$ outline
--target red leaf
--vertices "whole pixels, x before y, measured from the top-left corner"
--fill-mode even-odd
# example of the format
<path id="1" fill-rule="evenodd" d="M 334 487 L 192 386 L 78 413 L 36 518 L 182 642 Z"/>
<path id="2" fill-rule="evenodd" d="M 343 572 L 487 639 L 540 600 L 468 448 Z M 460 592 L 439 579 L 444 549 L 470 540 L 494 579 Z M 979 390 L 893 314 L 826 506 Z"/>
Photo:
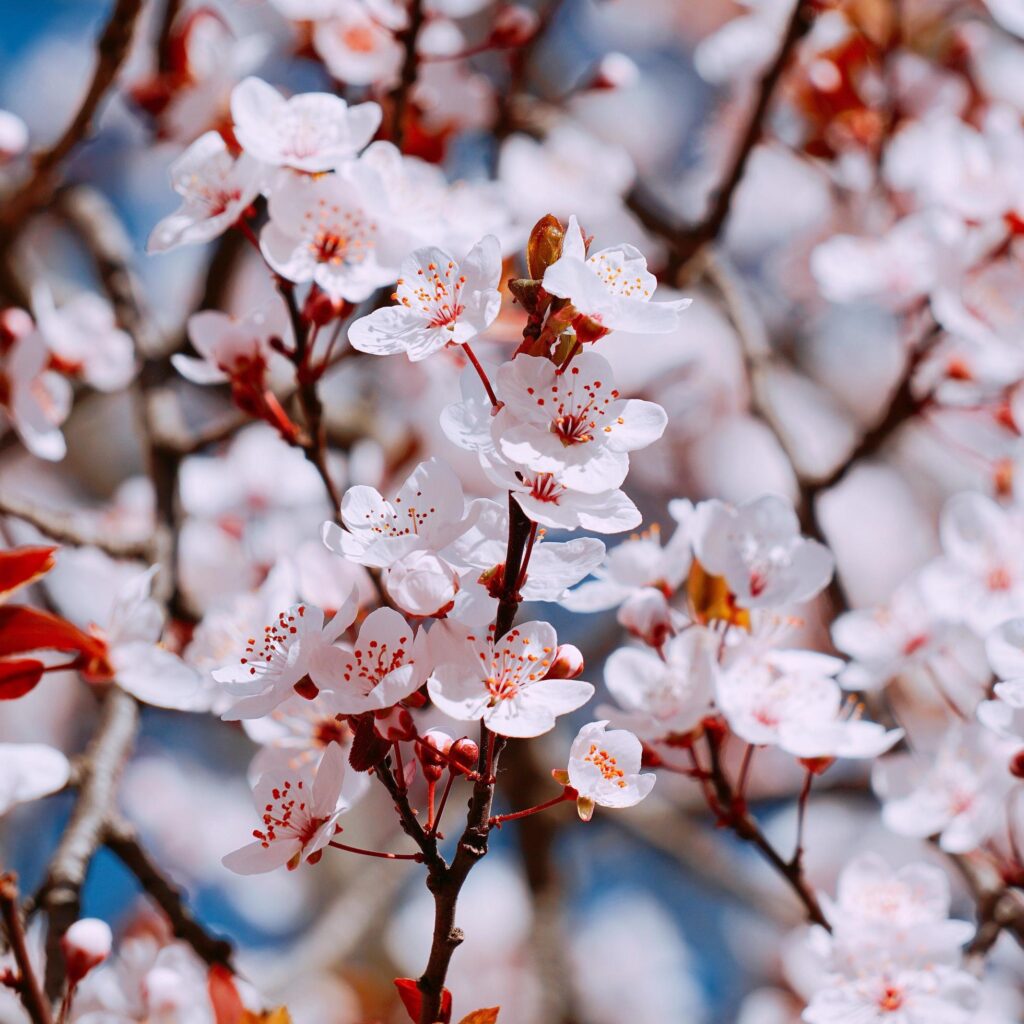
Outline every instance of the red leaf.
<path id="1" fill-rule="evenodd" d="M 0 661 L 0 700 L 12 700 L 23 696 L 32 690 L 41 680 L 44 670 L 43 663 L 33 659 L 19 659 L 21 660 Z"/>
<path id="2" fill-rule="evenodd" d="M 471 1012 L 462 1019 L 458 1024 L 495 1024 L 498 1018 L 500 1007 L 494 1007 L 490 1008 L 482 1008 Z"/>
<path id="3" fill-rule="evenodd" d="M 245 1008 L 239 995 L 231 971 L 222 964 L 215 964 L 209 969 L 207 986 L 216 1024 L 238 1024 L 243 1018 Z"/>
<path id="4" fill-rule="evenodd" d="M 403 1004 L 414 1024 L 419 1024 L 422 1001 L 422 995 L 417 984 L 416 980 L 407 978 L 395 978 L 394 983 Z M 439 1021 L 443 1024 L 448 1024 L 451 1018 L 452 1008 L 452 996 L 448 988 L 443 988 Z"/>
<path id="5" fill-rule="evenodd" d="M 56 547 L 50 546 L 16 548 L 0 552 L 0 601 L 5 600 L 11 593 L 41 577 L 53 567 Z"/>
<path id="6" fill-rule="evenodd" d="M 64 620 L 47 612 L 19 605 L 0 606 L 0 657 L 37 650 L 55 650 L 80 652 L 93 662 L 102 662 L 106 654 L 106 646 L 102 641 Z"/>

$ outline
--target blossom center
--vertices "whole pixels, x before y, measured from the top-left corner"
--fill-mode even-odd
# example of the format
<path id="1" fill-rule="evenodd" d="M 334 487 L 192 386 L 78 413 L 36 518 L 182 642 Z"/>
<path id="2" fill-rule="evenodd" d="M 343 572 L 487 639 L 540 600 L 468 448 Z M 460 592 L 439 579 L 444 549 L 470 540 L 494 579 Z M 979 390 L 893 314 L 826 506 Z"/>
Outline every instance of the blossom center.
<path id="1" fill-rule="evenodd" d="M 626 788 L 625 773 L 617 766 L 617 759 L 606 750 L 598 747 L 596 743 L 591 743 L 588 751 L 583 760 L 597 767 L 603 778 L 621 788 Z"/>

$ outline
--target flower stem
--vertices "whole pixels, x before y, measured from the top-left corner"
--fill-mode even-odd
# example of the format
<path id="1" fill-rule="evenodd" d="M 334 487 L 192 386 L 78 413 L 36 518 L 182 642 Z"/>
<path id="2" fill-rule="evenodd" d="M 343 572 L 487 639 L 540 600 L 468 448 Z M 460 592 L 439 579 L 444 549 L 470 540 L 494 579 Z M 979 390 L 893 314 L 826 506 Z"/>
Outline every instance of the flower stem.
<path id="1" fill-rule="evenodd" d="M 564 802 L 575 799 L 577 795 L 569 788 L 565 788 L 561 794 L 543 803 L 516 812 L 490 817 L 488 823 L 492 826 L 498 826 L 507 821 L 519 819 L 535 814 Z"/>
<path id="2" fill-rule="evenodd" d="M 462 346 L 470 362 L 476 371 L 483 385 L 494 410 L 500 409 L 500 405 L 486 372 L 473 351 L 470 345 L 467 343 Z"/>
<path id="3" fill-rule="evenodd" d="M 335 841 L 331 841 L 329 845 L 334 848 L 361 855 L 391 860 L 409 860 L 422 863 L 424 860 L 424 856 L 421 852 L 411 853 L 398 853 L 374 851 L 352 846 Z"/>

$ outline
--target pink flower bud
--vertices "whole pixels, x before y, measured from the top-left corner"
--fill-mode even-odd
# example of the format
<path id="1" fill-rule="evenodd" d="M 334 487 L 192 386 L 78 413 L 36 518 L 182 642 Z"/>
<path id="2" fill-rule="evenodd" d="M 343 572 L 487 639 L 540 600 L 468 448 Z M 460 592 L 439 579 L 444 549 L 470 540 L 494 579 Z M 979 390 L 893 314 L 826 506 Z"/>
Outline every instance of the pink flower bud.
<path id="1" fill-rule="evenodd" d="M 8 344 L 30 333 L 34 328 L 34 323 L 31 316 L 24 310 L 16 307 L 10 307 L 0 311 L 0 347 Z"/>
<path id="2" fill-rule="evenodd" d="M 68 984 L 75 985 L 95 967 L 106 959 L 112 949 L 112 933 L 108 925 L 101 920 L 93 918 L 84 918 L 73 923 L 61 940 L 61 947 L 65 962 Z"/>
<path id="3" fill-rule="evenodd" d="M 467 737 L 462 737 L 453 744 L 449 753 L 449 759 L 456 767 L 468 772 L 475 771 L 479 760 L 479 747 L 477 743 Z"/>
<path id="4" fill-rule="evenodd" d="M 639 76 L 639 70 L 634 61 L 623 53 L 613 52 L 604 56 L 598 65 L 594 77 L 589 86 L 590 89 L 603 90 L 617 89 L 627 87 L 633 84 Z"/>
<path id="5" fill-rule="evenodd" d="M 490 39 L 491 45 L 506 47 L 520 46 L 530 40 L 536 32 L 540 22 L 538 14 L 533 10 L 523 5 L 510 4 L 500 9 L 495 18 Z"/>
<path id="6" fill-rule="evenodd" d="M 425 778 L 431 782 L 436 782 L 443 775 L 448 763 L 448 755 L 453 743 L 452 737 L 438 729 L 432 729 L 423 735 L 421 743 L 417 745 L 417 751 L 422 767 Z"/>
<path id="7" fill-rule="evenodd" d="M 578 648 L 571 644 L 560 644 L 556 651 L 555 657 L 545 677 L 547 679 L 575 679 L 581 675 L 585 667 L 583 655 Z"/>

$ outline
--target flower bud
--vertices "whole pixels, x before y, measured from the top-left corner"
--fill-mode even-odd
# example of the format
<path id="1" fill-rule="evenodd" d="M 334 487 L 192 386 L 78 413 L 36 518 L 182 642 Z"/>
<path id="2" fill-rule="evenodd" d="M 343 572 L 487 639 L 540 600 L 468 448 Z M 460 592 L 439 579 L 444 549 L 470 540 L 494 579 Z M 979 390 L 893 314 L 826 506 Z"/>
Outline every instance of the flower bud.
<path id="1" fill-rule="evenodd" d="M 1011 757 L 1009 765 L 1009 770 L 1012 775 L 1018 778 L 1024 778 L 1024 747 Z"/>
<path id="2" fill-rule="evenodd" d="M 449 758 L 453 765 L 460 769 L 469 772 L 475 771 L 479 760 L 479 745 L 468 737 L 462 737 L 453 743 L 449 754 Z"/>
<path id="3" fill-rule="evenodd" d="M 539 220 L 532 229 L 528 240 L 526 253 L 528 270 L 531 279 L 538 281 L 542 279 L 547 268 L 561 257 L 565 231 L 560 221 L 553 214 L 547 214 Z"/>
<path id="4" fill-rule="evenodd" d="M 336 319 L 347 315 L 353 307 L 343 299 L 336 299 L 321 291 L 315 290 L 310 293 L 304 304 L 303 313 L 304 317 L 317 326 L 324 326 Z"/>
<path id="5" fill-rule="evenodd" d="M 545 677 L 547 679 L 575 679 L 581 675 L 585 667 L 583 655 L 578 648 L 571 644 L 560 644 L 557 649 L 551 665 Z"/>
<path id="6" fill-rule="evenodd" d="M 432 729 L 423 735 L 421 744 L 417 744 L 417 754 L 421 763 L 424 775 L 428 782 L 437 782 L 444 773 L 448 762 L 448 754 L 453 745 L 452 737 L 438 729 Z"/>
<path id="7" fill-rule="evenodd" d="M 16 307 L 10 307 L 0 311 L 0 350 L 12 342 L 30 333 L 34 328 L 34 323 L 31 316 L 24 310 Z"/>
<path id="8" fill-rule="evenodd" d="M 101 920 L 94 918 L 84 918 L 73 923 L 61 940 L 61 948 L 64 958 L 68 984 L 75 985 L 93 969 L 107 958 L 112 948 L 112 933 L 108 925 Z"/>
<path id="9" fill-rule="evenodd" d="M 491 45 L 498 47 L 511 47 L 523 45 L 533 37 L 540 24 L 540 18 L 536 11 L 519 4 L 510 4 L 500 9 L 495 17 L 490 38 Z"/>
<path id="10" fill-rule="evenodd" d="M 633 60 L 625 54 L 618 52 L 612 52 L 605 55 L 601 60 L 589 85 L 589 89 L 600 90 L 608 90 L 628 87 L 637 81 L 639 74 L 639 70 Z"/>

